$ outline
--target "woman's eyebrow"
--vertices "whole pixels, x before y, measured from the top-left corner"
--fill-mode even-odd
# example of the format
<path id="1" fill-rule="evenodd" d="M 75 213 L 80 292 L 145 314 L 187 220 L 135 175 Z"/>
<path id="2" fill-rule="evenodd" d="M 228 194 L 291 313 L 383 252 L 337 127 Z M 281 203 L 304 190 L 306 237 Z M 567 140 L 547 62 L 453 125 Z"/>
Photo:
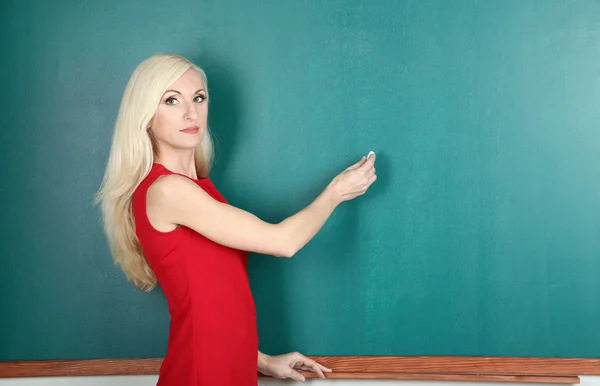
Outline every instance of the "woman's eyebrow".
<path id="1" fill-rule="evenodd" d="M 180 95 L 182 95 L 179 91 L 175 90 L 167 90 L 166 92 L 165 90 L 165 95 L 168 92 L 172 92 L 176 93 Z M 203 91 L 205 91 L 204 89 L 200 89 L 198 90 L 193 94 L 197 94 Z"/>

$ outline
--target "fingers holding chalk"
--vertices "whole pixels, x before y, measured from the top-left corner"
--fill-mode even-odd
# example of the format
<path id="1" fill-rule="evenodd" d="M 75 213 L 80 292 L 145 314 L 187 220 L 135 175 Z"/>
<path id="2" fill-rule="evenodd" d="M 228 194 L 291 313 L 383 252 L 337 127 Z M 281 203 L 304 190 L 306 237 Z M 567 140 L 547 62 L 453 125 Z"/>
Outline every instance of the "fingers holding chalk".
<path id="1" fill-rule="evenodd" d="M 363 157 L 364 162 L 363 165 L 363 169 L 374 169 L 375 165 L 375 160 L 376 156 L 374 151 L 369 151 L 369 152 L 365 159 L 365 157 Z"/>
<path id="2" fill-rule="evenodd" d="M 361 167 L 366 164 L 366 163 L 370 158 L 371 157 L 375 155 L 376 154 L 372 151 L 371 150 L 365 158 L 365 156 L 361 157 L 361 159 L 355 164 L 350 166 L 345 170 L 352 170 Z"/>

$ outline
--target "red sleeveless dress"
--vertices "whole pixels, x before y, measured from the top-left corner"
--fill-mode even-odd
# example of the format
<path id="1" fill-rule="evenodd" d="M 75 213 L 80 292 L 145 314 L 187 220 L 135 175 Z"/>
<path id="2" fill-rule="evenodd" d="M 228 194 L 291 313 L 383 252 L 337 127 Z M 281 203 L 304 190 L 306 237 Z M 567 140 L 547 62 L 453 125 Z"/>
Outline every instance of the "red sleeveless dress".
<path id="1" fill-rule="evenodd" d="M 160 370 L 158 386 L 257 386 L 258 339 L 255 306 L 249 285 L 247 270 L 247 253 L 215 243 L 189 228 L 181 226 L 170 232 L 157 231 L 150 223 L 146 211 L 146 193 L 150 185 L 161 175 L 175 174 L 156 162 L 149 174 L 141 183 L 134 193 L 132 206 L 137 236 L 149 263 L 154 272 L 167 300 L 171 319 L 168 349 Z M 208 177 L 196 180 L 189 178 L 216 200 L 227 203 Z"/>

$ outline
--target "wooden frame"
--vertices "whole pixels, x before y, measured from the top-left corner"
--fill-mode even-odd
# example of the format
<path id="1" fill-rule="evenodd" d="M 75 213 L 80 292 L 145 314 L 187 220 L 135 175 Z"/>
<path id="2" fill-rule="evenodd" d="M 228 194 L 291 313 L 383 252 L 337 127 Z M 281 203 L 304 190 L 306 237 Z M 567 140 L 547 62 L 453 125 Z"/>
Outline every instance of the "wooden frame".
<path id="1" fill-rule="evenodd" d="M 600 358 L 515 357 L 442 356 L 311 356 L 311 358 L 328 367 L 333 369 L 335 373 L 327 374 L 328 378 L 365 379 L 448 380 L 460 381 L 525 382 L 578 384 L 580 375 L 600 375 Z M 141 359 L 101 359 L 79 360 L 18 361 L 0 362 L 0 378 L 15 377 L 125 375 L 158 374 L 163 358 L 143 358 Z M 313 378 L 313 374 L 306 374 L 306 378 Z"/>

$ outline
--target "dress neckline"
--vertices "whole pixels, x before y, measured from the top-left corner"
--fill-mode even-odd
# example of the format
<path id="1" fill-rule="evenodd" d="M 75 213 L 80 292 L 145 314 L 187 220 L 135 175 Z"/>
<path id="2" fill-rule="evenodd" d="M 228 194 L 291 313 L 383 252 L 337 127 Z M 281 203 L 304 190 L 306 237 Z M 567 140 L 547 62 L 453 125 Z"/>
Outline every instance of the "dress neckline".
<path id="1" fill-rule="evenodd" d="M 167 171 L 173 174 L 180 175 L 185 177 L 191 180 L 196 181 L 201 181 L 209 179 L 206 177 L 193 178 L 188 176 L 184 174 L 179 173 L 172 171 L 166 167 L 162 164 L 155 162 L 153 163 L 153 167 L 157 167 L 155 166 L 161 167 Z"/>

